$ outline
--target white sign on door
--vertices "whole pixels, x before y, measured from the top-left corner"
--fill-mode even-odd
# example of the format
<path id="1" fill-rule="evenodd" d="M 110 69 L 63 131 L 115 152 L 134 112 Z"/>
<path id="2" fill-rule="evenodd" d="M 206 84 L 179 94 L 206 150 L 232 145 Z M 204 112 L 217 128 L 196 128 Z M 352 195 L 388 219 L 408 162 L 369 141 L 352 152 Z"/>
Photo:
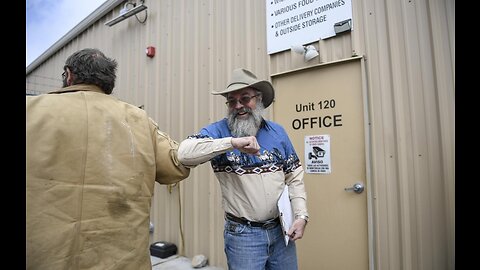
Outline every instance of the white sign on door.
<path id="1" fill-rule="evenodd" d="M 335 36 L 334 24 L 351 19 L 352 19 L 352 9 L 351 0 L 266 0 L 267 52 L 270 54 L 285 50 L 290 49 L 292 45 L 304 45 L 316 41 L 330 37 Z M 353 22 L 350 28 L 353 29 Z"/>
<path id="2" fill-rule="evenodd" d="M 306 173 L 317 174 L 331 174 L 330 147 L 330 135 L 312 135 L 310 136 L 305 136 L 305 161 Z"/>

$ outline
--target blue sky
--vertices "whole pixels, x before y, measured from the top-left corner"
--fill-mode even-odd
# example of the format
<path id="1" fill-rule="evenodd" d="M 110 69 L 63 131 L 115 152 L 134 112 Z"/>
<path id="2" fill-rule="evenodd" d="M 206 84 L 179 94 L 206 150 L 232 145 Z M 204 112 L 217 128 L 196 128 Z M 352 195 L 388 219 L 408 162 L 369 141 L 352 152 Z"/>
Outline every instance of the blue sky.
<path id="1" fill-rule="evenodd" d="M 26 0 L 26 67 L 37 58 L 51 46 L 90 14 L 107 0 Z"/>

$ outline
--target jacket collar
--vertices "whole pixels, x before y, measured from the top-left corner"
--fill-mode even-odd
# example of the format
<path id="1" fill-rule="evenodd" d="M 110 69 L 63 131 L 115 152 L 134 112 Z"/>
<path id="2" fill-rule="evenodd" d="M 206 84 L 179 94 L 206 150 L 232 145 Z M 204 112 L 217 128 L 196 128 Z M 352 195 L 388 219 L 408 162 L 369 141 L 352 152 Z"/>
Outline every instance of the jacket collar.
<path id="1" fill-rule="evenodd" d="M 61 88 L 61 89 L 49 92 L 48 94 L 59 94 L 68 92 L 85 91 L 89 91 L 103 93 L 105 92 L 99 87 L 95 85 L 89 84 L 75 84 L 77 85 L 73 85 L 66 87 Z"/>

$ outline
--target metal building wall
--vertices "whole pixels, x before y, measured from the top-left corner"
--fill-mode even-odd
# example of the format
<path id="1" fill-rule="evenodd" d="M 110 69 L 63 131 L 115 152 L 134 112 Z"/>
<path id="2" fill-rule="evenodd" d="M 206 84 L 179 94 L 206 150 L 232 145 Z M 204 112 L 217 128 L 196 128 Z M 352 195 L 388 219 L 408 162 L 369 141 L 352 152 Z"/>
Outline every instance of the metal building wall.
<path id="1" fill-rule="evenodd" d="M 173 137 L 180 140 L 191 134 L 199 131 L 204 125 L 224 117 L 226 110 L 223 97 L 210 95 L 211 90 L 225 88 L 231 72 L 235 67 L 245 67 L 256 71 L 259 76 L 268 78 L 268 57 L 266 53 L 265 24 L 265 4 L 255 0 L 243 1 L 181 1 L 173 0 L 149 3 L 153 10 L 157 10 L 158 14 L 149 18 L 148 30 L 150 38 L 148 42 L 157 47 L 159 54 L 153 59 L 158 59 L 156 71 L 152 71 L 150 81 L 155 77 L 159 96 L 145 108 L 155 108 L 153 114 L 158 116 L 160 126 L 166 128 Z M 177 243 L 187 257 L 191 257 L 197 254 L 205 254 L 212 265 L 227 267 L 223 247 L 223 214 L 219 186 L 209 164 L 203 164 L 192 170 L 190 177 L 173 190 L 171 194 L 163 187 L 157 185 L 152 213 L 158 229 L 154 234 L 154 239 L 164 239 Z M 178 195 L 182 205 L 181 214 L 179 210 Z M 180 223 L 184 231 L 178 231 Z M 165 216 L 171 221 L 166 222 Z"/>
<path id="2" fill-rule="evenodd" d="M 280 73 L 299 68 L 361 55 L 366 61 L 369 98 L 371 145 L 371 174 L 375 248 L 374 260 L 375 269 L 388 270 L 416 269 L 420 270 L 455 269 L 455 48 L 455 0 L 404 0 L 400 1 L 378 0 L 352 1 L 353 11 L 353 32 L 313 43 L 319 50 L 319 56 L 305 64 L 301 55 L 288 51 L 271 56 L 270 74 Z"/>
<path id="3" fill-rule="evenodd" d="M 365 53 L 367 57 L 369 90 L 371 97 L 373 168 L 376 224 L 377 264 L 378 269 L 455 269 L 455 68 L 455 19 L 455 0 L 409 1 L 373 1 L 364 3 L 361 17 L 365 28 Z"/>
<path id="4" fill-rule="evenodd" d="M 176 140 L 181 140 L 210 122 L 222 118 L 226 112 L 222 97 L 209 95 L 211 90 L 225 87 L 232 69 L 241 66 L 254 70 L 260 78 L 299 68 L 361 55 L 366 61 L 369 98 L 371 145 L 371 180 L 374 197 L 373 203 L 375 250 L 374 258 L 376 269 L 455 269 L 455 123 L 454 118 L 455 92 L 455 0 L 364 0 L 352 1 L 354 27 L 352 32 L 314 43 L 321 55 L 306 64 L 300 55 L 287 51 L 268 56 L 266 50 L 265 1 L 251 0 L 147 0 L 148 16 L 144 25 L 132 17 L 111 27 L 103 24 L 117 15 L 124 1 L 108 0 L 98 20 L 27 73 L 27 91 L 46 92 L 61 85 L 60 76 L 65 58 L 76 50 L 86 47 L 97 47 L 120 63 L 114 95 L 125 101 L 141 106 Z M 152 211 L 152 221 L 156 227 L 151 241 L 164 240 L 177 243 L 180 252 L 189 257 L 199 254 L 207 255 L 211 265 L 227 267 L 223 250 L 223 217 L 219 187 L 207 163 L 192 170 L 191 176 L 179 185 L 171 187 L 156 185 Z M 148 58 L 144 53 L 147 46 L 156 46 L 156 57 Z M 138 13 L 139 20 L 145 19 L 143 13 Z"/>

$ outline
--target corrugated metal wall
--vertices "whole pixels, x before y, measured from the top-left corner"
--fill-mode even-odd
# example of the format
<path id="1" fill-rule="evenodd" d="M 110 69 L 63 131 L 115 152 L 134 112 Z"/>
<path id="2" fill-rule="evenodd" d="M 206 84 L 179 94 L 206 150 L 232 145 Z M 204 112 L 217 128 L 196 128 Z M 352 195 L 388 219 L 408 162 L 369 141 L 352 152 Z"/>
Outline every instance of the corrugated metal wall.
<path id="1" fill-rule="evenodd" d="M 111 27 L 103 25 L 120 11 L 121 5 L 94 24 L 27 75 L 27 91 L 45 92 L 61 85 L 60 76 L 65 58 L 76 50 L 86 47 L 97 47 L 119 62 L 118 81 L 113 95 L 134 104 L 141 106 L 176 140 L 181 140 L 208 123 L 223 117 L 226 112 L 222 97 L 209 95 L 210 90 L 224 88 L 232 69 L 241 66 L 254 70 L 260 78 L 307 66 L 334 61 L 361 54 L 366 60 L 371 130 L 371 161 L 375 250 L 375 268 L 380 270 L 413 269 L 455 269 L 455 54 L 455 0 L 443 0 L 366 0 L 352 1 L 354 27 L 352 32 L 314 43 L 319 50 L 320 56 L 305 64 L 301 55 L 287 51 L 268 56 L 266 50 L 265 1 L 251 0 L 160 0 L 144 2 L 148 7 L 148 17 L 143 25 L 133 17 Z M 206 254 L 211 265 L 227 267 L 223 250 L 223 215 L 218 184 L 208 163 L 193 170 L 189 178 L 177 186 L 171 187 L 156 185 L 151 218 L 156 227 L 151 240 L 164 240 L 176 243 L 183 255 L 191 257 L 197 254 Z M 147 46 L 156 46 L 156 57 L 148 58 L 144 53 Z M 144 19 L 144 13 L 138 13 L 138 19 Z"/>
<path id="2" fill-rule="evenodd" d="M 401 270 L 410 269 L 426 270 L 455 269 L 455 49 L 455 0 L 420 1 L 410 0 L 394 1 L 382 0 L 353 1 L 353 32 L 313 44 L 319 49 L 319 57 L 304 65 L 302 56 L 288 51 L 271 56 L 271 74 L 279 73 L 306 66 L 348 58 L 354 55 L 365 56 L 367 69 L 367 83 L 370 101 L 372 167 L 374 231 L 375 245 L 375 269 Z"/>
<path id="3" fill-rule="evenodd" d="M 365 27 L 365 44 L 368 67 L 368 80 L 371 99 L 374 192 L 376 200 L 375 204 L 377 249 L 377 269 L 455 269 L 455 194 L 455 82 L 454 1 L 410 1 L 379 1 L 365 2 L 361 18 Z"/>

